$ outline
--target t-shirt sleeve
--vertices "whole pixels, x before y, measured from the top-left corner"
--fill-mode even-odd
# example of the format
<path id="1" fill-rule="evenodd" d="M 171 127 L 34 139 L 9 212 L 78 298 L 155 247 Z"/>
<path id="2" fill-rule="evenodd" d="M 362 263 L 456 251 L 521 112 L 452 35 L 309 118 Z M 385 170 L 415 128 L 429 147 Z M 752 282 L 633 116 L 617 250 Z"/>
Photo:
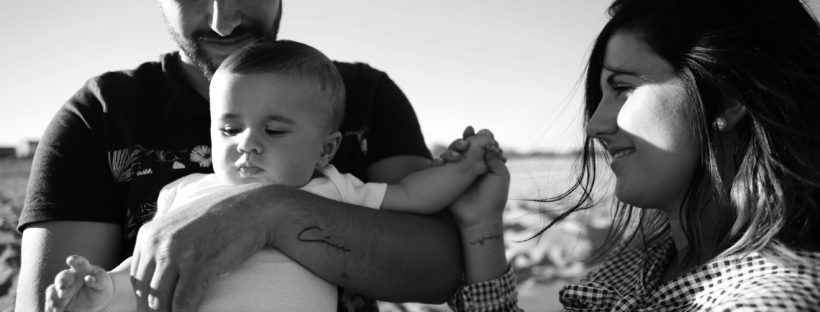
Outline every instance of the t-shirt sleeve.
<path id="1" fill-rule="evenodd" d="M 39 143 L 33 160 L 23 209 L 20 216 L 18 230 L 21 231 L 34 222 L 62 220 L 71 221 L 89 221 L 113 223 L 121 223 L 124 218 L 124 210 L 111 208 L 117 205 L 117 190 L 108 165 L 108 157 L 102 144 L 103 134 L 92 129 L 101 126 L 103 118 L 103 108 L 95 94 L 96 86 L 93 78 L 59 110 L 50 122 Z"/>
<path id="2" fill-rule="evenodd" d="M 337 188 L 342 197 L 343 202 L 375 209 L 379 209 L 383 202 L 387 187 L 387 183 L 365 183 L 360 180 L 351 174 L 340 174 L 337 172 L 328 176 Z"/>
<path id="3" fill-rule="evenodd" d="M 368 135 L 368 163 L 372 164 L 378 161 L 389 157 L 410 155 L 431 158 L 430 152 L 426 146 L 416 114 L 408 99 L 402 91 L 387 74 L 368 67 L 378 75 L 376 82 L 370 127 Z"/>
<path id="4" fill-rule="evenodd" d="M 158 196 L 157 203 L 157 210 L 154 218 L 158 218 L 167 213 L 172 206 L 176 197 L 178 193 L 179 188 L 185 178 L 183 177 L 172 182 L 163 187 L 160 191 Z"/>

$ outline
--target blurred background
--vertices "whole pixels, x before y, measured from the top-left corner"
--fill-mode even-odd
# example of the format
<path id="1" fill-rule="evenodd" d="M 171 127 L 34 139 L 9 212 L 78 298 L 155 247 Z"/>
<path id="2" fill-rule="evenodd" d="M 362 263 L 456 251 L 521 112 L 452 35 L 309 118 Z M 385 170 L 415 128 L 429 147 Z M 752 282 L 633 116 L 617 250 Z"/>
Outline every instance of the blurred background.
<path id="1" fill-rule="evenodd" d="M 432 145 L 450 142 L 467 125 L 493 129 L 505 146 L 519 150 L 572 150 L 579 140 L 578 107 L 573 91 L 584 68 L 588 47 L 606 20 L 605 10 L 610 0 L 559 1 L 527 0 L 370 1 L 284 0 L 280 38 L 301 41 L 317 48 L 335 60 L 364 62 L 388 73 L 413 103 L 427 140 Z M 60 105 L 79 89 L 86 80 L 103 72 L 134 68 L 142 62 L 158 60 L 160 54 L 176 49 L 156 7 L 156 1 L 110 0 L 29 0 L 25 1 L 5 1 L 0 14 L 0 36 L 5 39 L 0 57 L 8 63 L 0 80 L 0 146 L 17 146 L 25 139 L 36 140 Z"/>
<path id="2" fill-rule="evenodd" d="M 609 223 L 607 182 L 595 194 L 602 205 L 574 216 L 535 239 L 524 241 L 553 218 L 557 209 L 522 199 L 544 198 L 564 190 L 573 176 L 573 165 L 581 140 L 581 79 L 592 41 L 605 23 L 608 0 L 559 1 L 551 0 L 469 0 L 365 1 L 302 0 L 286 2 L 279 37 L 309 43 L 335 60 L 363 62 L 388 73 L 413 103 L 427 141 L 435 155 L 468 125 L 492 129 L 510 158 L 509 165 L 514 177 L 506 214 L 507 254 L 518 276 L 521 305 L 528 311 L 559 311 L 558 290 L 596 265 L 586 258 L 605 234 Z M 6 62 L 0 84 L 0 311 L 12 311 L 19 256 L 19 234 L 15 229 L 35 146 L 52 115 L 87 79 L 106 71 L 130 69 L 176 48 L 164 26 L 155 1 L 113 0 L 29 0 L 25 1 L 4 1 L 0 15 L 0 38 L 5 38 L 0 58 Z M 445 305 L 397 304 L 381 303 L 382 311 L 448 311 Z M 808 0 L 808 4 L 816 13 L 820 0 Z"/>

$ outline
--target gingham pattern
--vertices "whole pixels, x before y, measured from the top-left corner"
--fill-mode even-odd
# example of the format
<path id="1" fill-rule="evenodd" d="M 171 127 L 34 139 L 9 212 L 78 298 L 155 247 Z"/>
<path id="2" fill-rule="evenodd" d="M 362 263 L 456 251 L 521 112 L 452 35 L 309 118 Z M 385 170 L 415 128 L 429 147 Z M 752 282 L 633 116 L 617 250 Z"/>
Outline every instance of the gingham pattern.
<path id="1" fill-rule="evenodd" d="M 664 270 L 674 251 L 674 245 L 670 238 L 657 243 L 646 250 L 634 250 L 623 253 L 605 262 L 601 267 L 590 274 L 577 285 L 565 286 L 560 293 L 560 299 L 566 311 L 820 311 L 820 253 L 798 252 L 810 264 L 788 267 L 778 264 L 754 253 L 744 256 L 734 256 L 716 260 L 701 266 L 689 273 L 665 284 L 661 284 Z"/>
<path id="2" fill-rule="evenodd" d="M 516 279 L 510 266 L 505 274 L 493 280 L 483 282 L 464 286 L 458 290 L 448 303 L 451 309 L 456 312 L 466 311 L 473 312 L 488 312 L 509 311 L 522 312 L 523 310 L 517 307 L 517 302 Z"/>
<path id="3" fill-rule="evenodd" d="M 560 299 L 565 311 L 734 311 L 820 311 L 820 252 L 797 252 L 806 260 L 807 264 L 787 267 L 769 260 L 756 253 L 719 259 L 703 265 L 689 273 L 662 285 L 663 270 L 674 255 L 674 246 L 671 239 L 665 239 L 645 249 L 626 251 L 607 261 L 600 267 L 582 279 L 579 284 L 566 286 L 560 292 Z M 510 270 L 496 280 L 466 286 L 460 289 L 449 303 L 453 311 L 523 311 L 516 307 L 515 277 Z"/>

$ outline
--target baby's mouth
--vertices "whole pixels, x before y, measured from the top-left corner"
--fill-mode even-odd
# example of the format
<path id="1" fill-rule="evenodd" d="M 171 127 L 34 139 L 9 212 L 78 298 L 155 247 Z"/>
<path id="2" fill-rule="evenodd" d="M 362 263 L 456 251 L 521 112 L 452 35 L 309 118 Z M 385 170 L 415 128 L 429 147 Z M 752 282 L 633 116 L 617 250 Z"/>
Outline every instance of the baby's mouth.
<path id="1" fill-rule="evenodd" d="M 238 171 L 240 176 L 243 177 L 249 177 L 257 174 L 263 171 L 261 170 L 263 169 L 256 167 L 240 167 Z"/>

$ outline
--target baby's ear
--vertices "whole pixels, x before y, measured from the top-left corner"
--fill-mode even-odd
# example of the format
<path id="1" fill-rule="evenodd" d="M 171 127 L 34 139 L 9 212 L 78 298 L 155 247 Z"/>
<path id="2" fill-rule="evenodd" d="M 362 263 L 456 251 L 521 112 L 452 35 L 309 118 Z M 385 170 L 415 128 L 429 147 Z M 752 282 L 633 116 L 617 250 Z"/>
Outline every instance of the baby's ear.
<path id="1" fill-rule="evenodd" d="M 320 157 L 316 165 L 318 169 L 327 166 L 333 158 L 341 142 L 342 136 L 339 131 L 334 131 L 326 136 L 322 145 L 320 153 Z"/>

